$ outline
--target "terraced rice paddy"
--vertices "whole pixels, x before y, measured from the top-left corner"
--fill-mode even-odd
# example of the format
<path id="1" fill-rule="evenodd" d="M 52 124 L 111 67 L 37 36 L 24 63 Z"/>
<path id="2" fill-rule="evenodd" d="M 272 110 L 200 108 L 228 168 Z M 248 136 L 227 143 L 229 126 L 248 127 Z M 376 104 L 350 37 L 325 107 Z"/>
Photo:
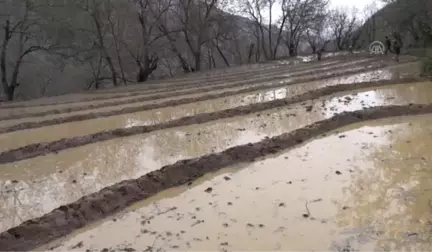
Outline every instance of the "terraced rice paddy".
<path id="1" fill-rule="evenodd" d="M 364 58 L 329 58 L 320 62 L 293 64 L 278 62 L 237 67 L 127 87 L 20 102 L 0 104 L 0 250 L 89 250 L 93 251 L 144 250 L 376 250 L 384 249 L 405 250 L 430 250 L 429 235 L 429 216 L 432 209 L 429 203 L 430 168 L 430 145 L 432 138 L 432 83 L 419 77 L 418 64 L 414 58 L 406 56 L 398 64 L 386 59 Z"/>

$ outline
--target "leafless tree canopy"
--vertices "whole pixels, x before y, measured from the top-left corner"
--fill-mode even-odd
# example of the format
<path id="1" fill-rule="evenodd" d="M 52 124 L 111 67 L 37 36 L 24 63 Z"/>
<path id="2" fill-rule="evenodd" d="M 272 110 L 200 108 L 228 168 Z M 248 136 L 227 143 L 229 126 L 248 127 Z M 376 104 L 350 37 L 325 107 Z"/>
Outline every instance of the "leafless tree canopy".
<path id="1" fill-rule="evenodd" d="M 320 54 L 325 48 L 333 46 L 340 51 L 358 45 L 362 23 L 357 13 L 343 9 L 329 10 L 329 0 L 122 0 L 0 0 L 0 70 L 2 94 L 7 99 L 36 97 L 43 95 L 59 94 L 84 89 L 97 89 L 109 85 L 127 85 L 178 74 L 208 69 L 275 59 L 286 56 L 296 56 L 300 51 Z M 406 19 L 413 19 L 407 26 L 412 34 L 420 38 L 429 37 L 431 14 L 422 12 L 420 16 L 413 17 L 407 14 Z M 431 5 L 429 0 L 415 0 L 425 5 Z"/>

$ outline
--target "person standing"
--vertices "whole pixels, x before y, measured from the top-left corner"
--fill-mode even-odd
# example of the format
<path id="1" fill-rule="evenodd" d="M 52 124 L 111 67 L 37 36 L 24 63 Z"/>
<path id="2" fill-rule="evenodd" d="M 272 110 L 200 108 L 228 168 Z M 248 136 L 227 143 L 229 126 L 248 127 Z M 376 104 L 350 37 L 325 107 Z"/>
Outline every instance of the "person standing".
<path id="1" fill-rule="evenodd" d="M 387 55 L 390 50 L 391 52 L 391 42 L 388 36 L 385 36 L 385 55 Z"/>
<path id="2" fill-rule="evenodd" d="M 393 48 L 395 53 L 395 59 L 398 63 L 399 62 L 399 58 L 401 50 L 401 45 L 402 47 L 400 40 L 397 38 L 395 38 L 395 40 L 393 44 Z"/>

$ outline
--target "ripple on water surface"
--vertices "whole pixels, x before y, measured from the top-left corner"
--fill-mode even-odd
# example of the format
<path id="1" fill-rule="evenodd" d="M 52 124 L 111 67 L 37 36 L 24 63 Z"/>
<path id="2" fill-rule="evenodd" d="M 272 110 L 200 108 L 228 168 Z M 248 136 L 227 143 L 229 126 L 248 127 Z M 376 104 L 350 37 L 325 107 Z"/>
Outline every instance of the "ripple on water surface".
<path id="1" fill-rule="evenodd" d="M 334 250 L 340 251 L 375 250 L 407 250 L 430 251 L 430 194 L 432 182 L 430 147 L 432 143 L 432 117 L 424 116 L 394 118 L 353 125 L 332 133 L 327 136 L 307 143 L 297 148 L 257 162 L 229 168 L 206 176 L 190 186 L 168 190 L 148 200 L 138 203 L 127 210 L 53 243 L 42 249 L 54 246 L 59 250 L 68 250 L 80 243 L 80 248 L 74 250 L 93 249 L 123 249 L 128 248 L 141 249 L 149 247 L 164 250 Z"/>

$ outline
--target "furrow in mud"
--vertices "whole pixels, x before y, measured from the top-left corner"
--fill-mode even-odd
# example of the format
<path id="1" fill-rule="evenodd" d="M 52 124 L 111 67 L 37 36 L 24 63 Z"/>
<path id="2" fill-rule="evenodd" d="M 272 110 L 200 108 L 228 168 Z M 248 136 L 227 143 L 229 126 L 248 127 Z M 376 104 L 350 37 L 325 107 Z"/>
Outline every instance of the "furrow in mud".
<path id="1" fill-rule="evenodd" d="M 181 90 L 203 87 L 215 86 L 225 84 L 229 87 L 229 81 L 236 82 L 241 82 L 254 81 L 254 76 L 258 76 L 274 74 L 283 71 L 291 72 L 294 71 L 298 72 L 317 68 L 328 67 L 342 63 L 339 61 L 329 61 L 320 64 L 308 65 L 304 65 L 291 68 L 284 66 L 279 66 L 267 69 L 258 69 L 252 72 L 248 73 L 247 78 L 240 76 L 231 77 L 230 79 L 225 78 L 225 76 L 218 76 L 219 79 L 211 80 L 204 79 L 202 80 L 191 79 L 183 84 L 167 83 L 162 82 L 158 84 L 153 84 L 151 87 L 147 86 L 140 87 L 137 85 L 147 85 L 145 84 L 136 84 L 135 89 L 124 89 L 116 88 L 116 89 L 104 92 L 94 92 L 95 97 L 88 98 L 77 101 L 57 102 L 43 104 L 39 105 L 31 104 L 11 104 L 9 105 L 5 104 L 0 106 L 1 109 L 23 108 L 37 106 L 48 106 L 66 104 L 71 104 L 91 101 L 115 99 L 118 98 L 130 97 L 155 93 L 164 92 L 175 87 L 176 91 Z M 364 59 L 364 62 L 358 59 L 358 63 L 363 63 L 369 59 Z M 86 92 L 83 94 L 90 94 L 92 93 Z M 111 93 L 116 95 L 105 95 Z"/>
<path id="2" fill-rule="evenodd" d="M 106 188 L 96 193 L 84 197 L 73 203 L 62 206 L 39 218 L 27 221 L 18 226 L 0 234 L 0 248 L 7 251 L 15 251 L 30 250 L 66 235 L 73 231 L 118 212 L 132 204 L 150 197 L 164 190 L 191 182 L 204 175 L 241 162 L 252 162 L 256 159 L 267 156 L 303 143 L 335 129 L 359 122 L 399 116 L 428 114 L 432 112 L 432 104 L 425 105 L 412 104 L 403 106 L 382 106 L 351 112 L 345 112 L 328 119 L 320 121 L 300 129 L 255 143 L 233 147 L 221 152 L 187 160 L 183 160 L 171 165 L 165 166 L 158 170 L 134 180 L 127 180 Z"/>
<path id="3" fill-rule="evenodd" d="M 69 116 L 35 122 L 30 122 L 22 123 L 6 127 L 0 128 L 0 134 L 5 133 L 28 129 L 36 128 L 58 124 L 72 122 L 81 121 L 103 117 L 139 112 L 154 109 L 173 106 L 208 100 L 245 93 L 257 91 L 265 89 L 282 87 L 297 84 L 310 82 L 320 80 L 329 79 L 334 77 L 345 76 L 345 75 L 361 73 L 365 71 L 371 71 L 380 69 L 389 66 L 385 64 L 380 64 L 380 65 L 365 69 L 347 71 L 341 72 L 331 73 L 327 75 L 292 81 L 287 83 L 280 83 L 264 86 L 252 87 L 235 91 L 229 91 L 216 94 L 212 94 L 196 97 L 186 98 L 177 100 L 173 100 L 161 103 L 153 104 L 147 104 L 142 106 L 128 107 L 118 110 L 105 111 L 105 112 L 92 113 Z"/>
<path id="4" fill-rule="evenodd" d="M 197 79 L 191 78 L 186 81 L 178 83 L 166 83 L 154 84 L 159 86 L 157 87 L 149 88 L 145 91 L 155 92 L 159 92 L 169 90 L 173 88 L 180 89 L 185 89 L 196 88 L 204 86 L 214 86 L 223 85 L 230 82 L 246 81 L 248 80 L 253 81 L 254 77 L 261 76 L 259 77 L 267 76 L 285 71 L 289 74 L 295 74 L 309 70 L 317 69 L 326 67 L 328 68 L 343 63 L 340 61 L 327 61 L 319 64 L 295 66 L 295 67 L 280 66 L 276 66 L 269 68 L 262 69 L 258 69 L 244 73 L 242 72 L 229 75 L 231 76 L 222 75 L 215 77 L 211 78 Z M 371 60 L 369 59 L 363 59 L 348 63 L 354 64 L 357 63 L 359 64 Z M 113 90 L 105 92 L 100 92 L 104 94 L 115 93 L 119 93 Z M 137 88 L 134 90 L 131 91 L 139 92 L 144 90 Z"/>
<path id="5" fill-rule="evenodd" d="M 61 139 L 56 141 L 45 143 L 37 143 L 10 150 L 0 153 L 0 164 L 9 163 L 58 152 L 71 148 L 82 146 L 93 143 L 123 137 L 152 132 L 159 130 L 208 122 L 232 117 L 241 116 L 274 108 L 285 106 L 310 100 L 318 99 L 323 96 L 330 95 L 338 92 L 351 91 L 358 89 L 375 88 L 388 85 L 405 84 L 419 82 L 420 78 L 406 78 L 397 81 L 393 80 L 387 80 L 375 82 L 361 82 L 348 85 L 343 84 L 326 87 L 301 94 L 290 98 L 271 101 L 263 103 L 249 105 L 208 113 L 199 114 L 194 116 L 185 117 L 164 123 L 147 126 L 135 126 L 128 128 L 121 128 L 77 137 Z"/>
<path id="6" fill-rule="evenodd" d="M 121 97 L 117 97 L 117 99 L 126 98 L 130 97 L 130 99 L 112 101 L 113 97 L 101 99 L 102 100 L 111 100 L 106 102 L 94 104 L 89 104 L 73 107 L 60 108 L 36 112 L 23 112 L 8 114 L 10 115 L 0 116 L 0 120 L 9 120 L 20 119 L 28 117 L 35 117 L 67 113 L 76 112 L 78 111 L 96 109 L 106 107 L 122 105 L 126 104 L 144 102 L 148 102 L 154 100 L 163 99 L 185 95 L 190 95 L 214 91 L 216 86 L 211 84 L 206 86 L 180 91 L 176 90 L 171 92 L 150 95 L 144 94 L 139 92 L 135 94 L 128 95 Z M 259 76 L 255 74 L 255 78 L 246 80 L 241 80 L 237 82 L 225 83 L 223 79 L 221 89 L 235 88 L 238 87 L 254 85 L 269 81 L 275 81 L 292 78 L 301 77 L 309 74 L 304 72 L 295 73 L 289 76 L 280 76 L 280 70 L 276 76 L 272 73 L 267 75 L 267 73 L 263 76 Z M 334 67 L 316 70 L 314 74 L 320 75 L 336 69 L 338 69 Z M 357 64 L 353 64 L 354 66 L 359 67 L 367 65 L 371 63 L 371 61 L 365 61 Z M 77 103 L 84 102 L 81 101 Z"/>

